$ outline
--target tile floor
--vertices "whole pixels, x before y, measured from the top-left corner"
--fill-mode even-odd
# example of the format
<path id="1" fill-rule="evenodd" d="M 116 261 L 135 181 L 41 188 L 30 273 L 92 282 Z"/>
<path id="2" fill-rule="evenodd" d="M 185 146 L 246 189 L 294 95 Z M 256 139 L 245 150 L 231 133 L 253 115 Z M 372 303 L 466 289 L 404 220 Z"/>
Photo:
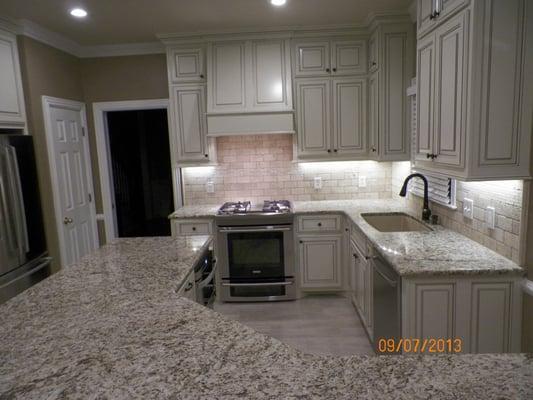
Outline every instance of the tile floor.
<path id="1" fill-rule="evenodd" d="M 358 316 L 349 299 L 340 296 L 330 295 L 312 295 L 295 301 L 283 302 L 237 303 L 216 303 L 213 309 L 229 318 L 243 323 L 259 332 L 269 335 L 291 346 L 307 353 L 325 355 L 345 356 L 352 355 L 373 355 L 374 353 Z"/>

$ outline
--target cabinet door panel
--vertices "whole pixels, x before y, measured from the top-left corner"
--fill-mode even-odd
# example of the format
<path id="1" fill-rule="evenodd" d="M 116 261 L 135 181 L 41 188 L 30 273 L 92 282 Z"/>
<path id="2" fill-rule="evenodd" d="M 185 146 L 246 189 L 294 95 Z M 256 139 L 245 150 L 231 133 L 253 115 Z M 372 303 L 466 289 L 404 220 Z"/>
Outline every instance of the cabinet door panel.
<path id="1" fill-rule="evenodd" d="M 314 42 L 305 41 L 301 42 L 297 42 L 294 47 L 294 58 L 296 63 L 295 68 L 295 77 L 310 76 L 326 76 L 330 74 L 329 70 L 330 68 L 330 46 L 329 41 L 318 41 Z"/>
<path id="2" fill-rule="evenodd" d="M 367 63 L 366 56 L 366 45 L 365 41 L 359 40 L 337 40 L 332 43 L 332 53 L 331 57 L 332 63 L 332 71 L 334 75 L 341 75 L 362 74 L 366 73 L 366 67 Z"/>
<path id="3" fill-rule="evenodd" d="M 333 81 L 334 139 L 334 152 L 340 154 L 364 154 L 367 152 L 366 139 L 366 81 L 363 79 L 346 79 L 334 79 Z"/>
<path id="4" fill-rule="evenodd" d="M 379 36 L 378 30 L 375 30 L 373 34 L 370 37 L 368 44 L 368 68 L 370 72 L 372 72 L 378 69 L 379 65 L 378 39 L 378 34 Z"/>
<path id="5" fill-rule="evenodd" d="M 252 42 L 252 74 L 253 84 L 249 86 L 253 89 L 254 108 L 277 110 L 284 109 L 292 109 L 291 99 L 287 85 L 288 57 L 286 53 L 286 44 L 284 40 L 266 40 Z"/>
<path id="6" fill-rule="evenodd" d="M 325 80 L 300 80 L 296 82 L 297 98 L 298 132 L 298 144 L 299 156 L 327 155 L 331 148 L 330 143 L 330 88 L 331 84 L 329 79 Z"/>
<path id="7" fill-rule="evenodd" d="M 474 283 L 472 286 L 472 326 L 471 351 L 474 353 L 502 353 L 510 351 L 510 339 L 511 307 L 510 303 L 511 295 L 511 283 Z"/>
<path id="8" fill-rule="evenodd" d="M 436 83 L 435 94 L 435 105 L 434 122 L 436 162 L 442 164 L 462 166 L 464 162 L 463 157 L 463 144 L 466 127 L 466 116 L 467 62 L 468 57 L 464 57 L 465 45 L 468 40 L 468 22 L 469 10 L 450 20 L 436 30 L 436 66 L 435 79 Z"/>
<path id="9" fill-rule="evenodd" d="M 205 98 L 205 86 L 201 85 L 185 85 L 179 86 L 171 87 L 171 104 L 172 110 L 171 129 L 173 130 L 178 152 L 178 161 L 208 161 L 206 139 L 206 127 L 204 106 Z"/>
<path id="10" fill-rule="evenodd" d="M 0 30 L 0 124 L 4 124 L 8 127 L 18 127 L 24 125 L 25 121 L 25 117 L 24 100 L 23 96 L 17 45 L 15 36 Z"/>
<path id="11" fill-rule="evenodd" d="M 371 75 L 369 79 L 369 150 L 371 158 L 375 158 L 378 156 L 379 142 L 379 123 L 380 119 L 379 82 L 379 74 L 376 72 Z"/>
<path id="12" fill-rule="evenodd" d="M 454 324 L 456 312 L 455 307 L 456 290 L 455 283 L 429 283 L 425 284 L 416 284 L 415 291 L 415 337 L 420 339 L 427 338 L 453 338 L 455 334 L 455 328 Z"/>
<path id="13" fill-rule="evenodd" d="M 341 269 L 342 263 L 342 236 L 319 236 L 315 237 L 300 238 L 300 262 L 301 284 L 301 288 L 320 289 L 340 289 L 342 285 L 342 273 Z"/>
<path id="14" fill-rule="evenodd" d="M 417 7 L 417 25 L 419 34 L 429 29 L 433 26 L 433 19 L 431 19 L 431 15 L 434 11 L 434 0 L 418 0 Z"/>
<path id="15" fill-rule="evenodd" d="M 209 112 L 232 111 L 243 111 L 246 106 L 245 91 L 245 42 L 232 42 L 230 43 L 215 43 L 211 45 L 210 52 L 208 60 L 211 64 L 209 70 L 211 76 L 208 96 L 209 98 Z"/>
<path id="16" fill-rule="evenodd" d="M 407 84 L 406 75 L 407 61 L 410 56 L 407 52 L 407 33 L 403 32 L 388 32 L 384 34 L 384 56 L 383 65 L 385 69 L 384 80 L 384 90 L 379 93 L 383 95 L 384 111 L 383 151 L 381 155 L 382 159 L 396 159 L 409 155 L 409 151 L 408 144 L 409 140 L 407 115 L 408 105 L 406 94 Z"/>
<path id="17" fill-rule="evenodd" d="M 169 49 L 167 54 L 169 65 L 170 79 L 171 83 L 196 82 L 205 80 L 205 64 L 204 60 L 205 56 L 203 47 L 199 47 L 197 48 L 183 48 Z"/>
<path id="18" fill-rule="evenodd" d="M 417 53 L 417 130 L 416 147 L 417 145 L 415 159 L 427 160 L 427 155 L 433 153 L 433 112 L 434 90 L 434 71 L 435 61 L 434 36 L 430 35 L 419 42 Z"/>

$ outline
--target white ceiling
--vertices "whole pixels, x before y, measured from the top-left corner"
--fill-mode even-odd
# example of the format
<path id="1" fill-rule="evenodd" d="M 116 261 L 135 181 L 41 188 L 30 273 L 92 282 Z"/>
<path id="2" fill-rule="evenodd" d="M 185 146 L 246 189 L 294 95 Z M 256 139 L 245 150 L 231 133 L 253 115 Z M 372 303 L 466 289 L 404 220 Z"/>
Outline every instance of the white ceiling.
<path id="1" fill-rule="evenodd" d="M 29 20 L 79 43 L 84 46 L 146 42 L 155 41 L 157 33 L 165 33 L 222 30 L 302 25 L 322 25 L 362 23 L 369 13 L 406 12 L 412 0 L 288 0 L 284 7 L 272 7 L 269 0 L 0 0 L 0 16 Z M 68 14 L 69 9 L 80 5 L 89 12 L 89 16 L 83 20 L 76 20 Z"/>

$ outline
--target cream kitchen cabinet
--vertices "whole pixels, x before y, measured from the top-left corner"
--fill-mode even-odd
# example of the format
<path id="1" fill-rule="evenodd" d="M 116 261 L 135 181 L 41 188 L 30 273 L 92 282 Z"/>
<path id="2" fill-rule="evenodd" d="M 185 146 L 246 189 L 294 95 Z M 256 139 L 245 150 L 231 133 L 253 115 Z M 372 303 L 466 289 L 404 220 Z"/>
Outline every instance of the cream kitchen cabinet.
<path id="1" fill-rule="evenodd" d="M 16 35 L 10 32 L 0 29 L 0 128 L 17 129 L 24 129 L 26 122 L 24 98 L 20 70 L 20 66 L 17 45 Z"/>
<path id="2" fill-rule="evenodd" d="M 367 54 L 366 50 L 367 44 L 365 40 L 345 38 L 347 39 L 303 39 L 295 40 L 293 46 L 293 57 L 295 61 L 294 72 L 294 77 L 313 77 L 336 76 L 360 74 L 365 74 L 367 69 Z"/>
<path id="3" fill-rule="evenodd" d="M 322 291 L 337 291 L 342 289 L 343 279 L 342 263 L 343 235 L 317 235 L 315 236 L 299 236 L 299 259 L 300 287 L 302 291 L 310 289 L 314 289 Z"/>
<path id="4" fill-rule="evenodd" d="M 471 2 L 468 0 L 418 0 L 417 5 L 417 33 L 419 37 L 423 35 L 457 11 Z"/>
<path id="5" fill-rule="evenodd" d="M 171 144 L 176 156 L 177 163 L 183 165 L 208 163 L 213 161 L 215 156 L 213 147 L 208 141 L 206 134 L 205 103 L 205 85 L 199 84 L 184 84 L 170 86 L 170 110 L 169 115 L 171 138 Z"/>
<path id="6" fill-rule="evenodd" d="M 372 269 L 371 265 L 368 261 L 364 250 L 359 247 L 352 239 L 350 242 L 350 274 L 352 301 L 369 336 L 373 338 L 372 323 L 373 325 L 372 302 Z"/>
<path id="7" fill-rule="evenodd" d="M 473 277 L 451 277 L 402 279 L 402 330 L 404 338 L 432 339 L 460 339 L 462 352 L 467 353 L 490 353 L 519 352 L 521 344 L 521 313 L 522 295 L 520 277 L 506 276 L 490 277 L 477 276 Z"/>
<path id="8" fill-rule="evenodd" d="M 367 115 L 367 95 L 366 78 L 318 78 L 296 79 L 296 88 L 298 140 L 298 159 L 348 159 L 367 158 L 368 149 L 367 144 L 366 119 Z"/>
<path id="9" fill-rule="evenodd" d="M 277 133 L 294 133 L 290 48 L 289 39 L 277 38 L 267 39 L 233 40 L 214 41 L 208 44 L 207 60 L 208 70 L 207 105 L 208 136 L 219 136 L 231 134 Z"/>
<path id="10" fill-rule="evenodd" d="M 533 29 L 533 9 L 526 6 L 526 0 L 491 0 L 467 2 L 472 5 L 443 20 L 437 18 L 433 29 L 420 39 L 417 51 L 417 86 L 418 98 L 417 149 L 414 159 L 417 170 L 436 171 L 465 180 L 518 179 L 530 177 L 530 152 L 533 97 L 533 37 L 530 33 Z"/>
<path id="11" fill-rule="evenodd" d="M 414 47 L 413 42 L 413 29 L 410 23 L 382 23 L 376 25 L 371 37 L 372 47 L 371 52 L 374 65 L 370 69 L 374 71 L 369 78 L 369 133 L 370 151 L 369 158 L 381 161 L 401 161 L 410 159 L 410 135 L 409 104 L 405 92 L 415 71 L 411 61 Z"/>
<path id="12" fill-rule="evenodd" d="M 172 84 L 176 84 L 190 82 L 205 82 L 206 77 L 205 46 L 201 44 L 193 47 L 172 46 L 167 48 L 167 63 L 169 82 Z"/>

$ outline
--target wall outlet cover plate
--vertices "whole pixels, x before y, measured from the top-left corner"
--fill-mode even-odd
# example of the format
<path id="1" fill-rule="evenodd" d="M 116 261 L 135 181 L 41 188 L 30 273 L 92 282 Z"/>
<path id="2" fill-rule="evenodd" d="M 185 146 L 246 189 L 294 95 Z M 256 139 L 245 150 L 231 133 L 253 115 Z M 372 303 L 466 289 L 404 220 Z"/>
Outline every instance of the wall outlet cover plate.
<path id="1" fill-rule="evenodd" d="M 469 219 L 473 219 L 474 204 L 472 199 L 464 198 L 463 201 L 463 215 L 464 217 Z"/>
<path id="2" fill-rule="evenodd" d="M 359 182 L 358 186 L 361 187 L 366 187 L 367 185 L 366 176 L 362 175 L 363 176 L 359 176 Z"/>
<path id="3" fill-rule="evenodd" d="M 322 187 L 322 178 L 320 177 L 314 177 L 313 183 L 314 189 L 321 189 Z"/>
<path id="4" fill-rule="evenodd" d="M 495 208 L 491 206 L 487 206 L 485 216 L 487 228 L 492 229 L 496 228 L 495 227 Z"/>

